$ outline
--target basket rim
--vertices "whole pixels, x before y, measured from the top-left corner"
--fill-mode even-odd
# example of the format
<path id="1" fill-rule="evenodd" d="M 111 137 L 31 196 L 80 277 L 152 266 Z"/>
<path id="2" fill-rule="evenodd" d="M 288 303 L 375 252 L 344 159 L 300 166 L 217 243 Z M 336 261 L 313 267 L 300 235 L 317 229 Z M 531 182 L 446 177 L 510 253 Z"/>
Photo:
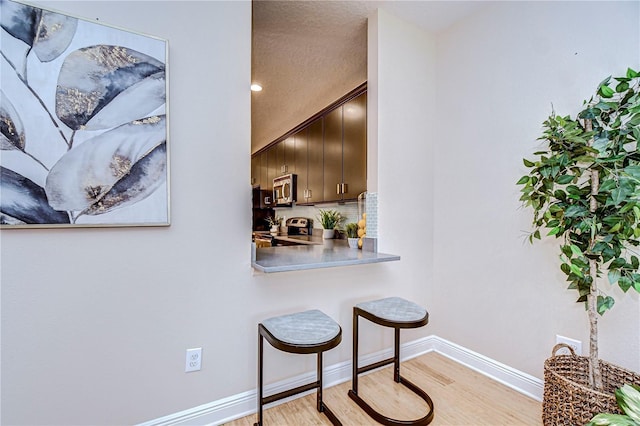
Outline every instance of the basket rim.
<path id="1" fill-rule="evenodd" d="M 575 387 L 578 387 L 591 393 L 615 400 L 615 394 L 611 393 L 606 393 L 592 388 L 588 385 L 584 385 L 576 382 L 562 375 L 555 370 L 552 364 L 557 358 L 566 358 L 578 362 L 586 362 L 588 366 L 590 363 L 589 357 L 580 355 L 570 355 L 564 354 L 558 355 L 553 355 L 544 361 L 544 373 L 549 373 L 555 378 L 556 378 Z M 625 374 L 627 374 L 633 377 L 640 377 L 640 374 L 603 360 L 598 358 L 598 361 L 601 365 L 606 364 L 608 368 L 613 368 Z"/>

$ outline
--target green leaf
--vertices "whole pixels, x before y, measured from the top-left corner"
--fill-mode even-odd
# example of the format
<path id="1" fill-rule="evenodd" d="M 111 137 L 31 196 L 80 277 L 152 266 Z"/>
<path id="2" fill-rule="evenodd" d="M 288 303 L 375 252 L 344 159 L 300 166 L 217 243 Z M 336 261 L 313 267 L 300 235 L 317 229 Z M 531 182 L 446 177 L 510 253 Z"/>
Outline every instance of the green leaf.
<path id="1" fill-rule="evenodd" d="M 535 165 L 536 164 L 526 159 L 523 159 L 523 162 L 526 167 L 534 167 Z"/>
<path id="2" fill-rule="evenodd" d="M 640 165 L 630 165 L 626 167 L 625 166 L 624 170 L 627 174 L 637 179 L 640 179 Z"/>
<path id="3" fill-rule="evenodd" d="M 637 387 L 624 384 L 620 389 L 616 389 L 615 393 L 618 404 L 624 413 L 636 422 L 640 423 L 640 391 Z"/>
<path id="4" fill-rule="evenodd" d="M 629 78 L 635 78 L 640 76 L 640 73 L 637 72 L 630 68 L 628 68 L 627 71 L 626 76 Z"/>
<path id="5" fill-rule="evenodd" d="M 615 302 L 615 301 L 612 297 L 608 296 L 604 296 L 598 295 L 597 298 L 597 310 L 600 315 L 602 315 L 608 310 L 612 308 Z"/>
<path id="6" fill-rule="evenodd" d="M 638 426 L 638 424 L 626 415 L 601 413 L 593 417 L 590 422 L 584 426 Z"/>
<path id="7" fill-rule="evenodd" d="M 574 176 L 570 175 L 560 175 L 556 180 L 557 183 L 560 184 L 567 184 L 573 181 L 574 180 Z"/>
<path id="8" fill-rule="evenodd" d="M 551 229 L 547 235 L 548 236 L 552 236 L 557 234 L 561 231 L 561 227 L 553 227 L 555 228 Z"/>
<path id="9" fill-rule="evenodd" d="M 582 277 L 584 276 L 581 269 L 573 263 L 569 265 L 571 272 L 580 277 Z"/>
<path id="10" fill-rule="evenodd" d="M 629 194 L 629 191 L 621 186 L 621 187 L 616 188 L 611 191 L 611 200 L 613 204 L 617 206 L 618 205 L 623 201 L 626 199 Z"/>
<path id="11" fill-rule="evenodd" d="M 613 269 L 623 267 L 625 264 L 626 266 L 626 260 L 623 258 L 619 257 L 612 261 L 609 267 L 610 269 L 613 268 Z"/>
<path id="12" fill-rule="evenodd" d="M 526 176 L 521 177 L 516 184 L 516 185 L 520 185 L 528 183 L 530 181 L 530 177 L 528 175 L 524 175 Z"/>
<path id="13" fill-rule="evenodd" d="M 625 276 L 621 276 L 617 282 L 619 287 L 625 292 L 627 292 L 632 285 L 632 280 Z M 611 282 L 612 286 L 615 282 Z"/>
<path id="14" fill-rule="evenodd" d="M 617 182 L 613 179 L 607 179 L 602 182 L 599 188 L 599 192 L 602 193 L 607 192 L 616 187 L 617 186 Z"/>
<path id="15" fill-rule="evenodd" d="M 632 126 L 638 126 L 640 123 L 640 113 L 635 113 L 637 114 L 634 114 L 628 124 Z"/>
<path id="16" fill-rule="evenodd" d="M 612 285 L 616 283 L 621 278 L 621 274 L 619 270 L 617 269 L 610 269 L 608 273 L 608 279 L 610 284 Z"/>
<path id="17" fill-rule="evenodd" d="M 598 90 L 598 92 L 602 97 L 606 98 L 610 98 L 614 95 L 615 91 L 606 85 L 601 85 Z"/>
<path id="18" fill-rule="evenodd" d="M 574 244 L 570 244 L 570 249 L 573 255 L 578 257 L 582 257 L 583 255 L 583 254 L 579 247 Z"/>
<path id="19" fill-rule="evenodd" d="M 576 217 L 582 217 L 587 215 L 588 214 L 588 210 L 585 206 L 575 204 L 568 207 L 565 212 L 565 217 L 571 218 Z"/>
<path id="20" fill-rule="evenodd" d="M 620 93 L 624 92 L 629 89 L 629 84 L 625 81 L 621 81 L 616 87 L 616 92 Z"/>

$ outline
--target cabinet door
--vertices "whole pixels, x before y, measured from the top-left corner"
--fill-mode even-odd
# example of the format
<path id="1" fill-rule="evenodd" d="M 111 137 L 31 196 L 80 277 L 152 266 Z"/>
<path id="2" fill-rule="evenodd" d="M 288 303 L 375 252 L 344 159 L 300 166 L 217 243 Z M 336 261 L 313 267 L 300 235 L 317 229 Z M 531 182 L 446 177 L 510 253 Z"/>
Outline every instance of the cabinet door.
<path id="1" fill-rule="evenodd" d="M 276 161 L 274 165 L 275 169 L 276 177 L 285 174 L 284 167 L 285 166 L 284 141 L 280 141 L 271 149 L 275 149 L 276 154 Z"/>
<path id="2" fill-rule="evenodd" d="M 279 163 L 277 160 L 277 146 L 273 146 L 267 150 L 268 164 L 268 189 L 273 191 L 273 179 L 280 175 L 279 171 L 280 167 Z"/>
<path id="3" fill-rule="evenodd" d="M 296 173 L 295 152 L 295 135 L 286 139 L 280 143 L 283 147 L 283 167 L 281 171 L 282 174 Z"/>
<path id="4" fill-rule="evenodd" d="M 343 109 L 343 181 L 345 184 L 345 191 L 342 195 L 343 199 L 357 199 L 358 195 L 366 190 L 367 141 L 366 124 L 366 93 L 364 93 L 344 104 Z"/>
<path id="5" fill-rule="evenodd" d="M 342 181 L 342 146 L 343 142 L 342 137 L 343 133 L 342 128 L 342 118 L 343 108 L 342 106 L 324 115 L 324 201 L 334 201 L 341 200 L 342 196 L 339 191 Z"/>
<path id="6" fill-rule="evenodd" d="M 307 174 L 307 203 L 314 203 L 323 201 L 324 172 L 323 155 L 323 119 L 319 118 L 310 124 L 308 128 L 308 147 L 307 152 L 308 158 L 307 165 L 308 169 Z"/>
<path id="7" fill-rule="evenodd" d="M 307 156 L 308 142 L 308 127 L 296 133 L 292 138 L 295 140 L 294 147 L 294 160 L 293 165 L 297 178 L 297 196 L 296 200 L 298 204 L 306 202 L 306 197 L 308 186 L 308 167 L 307 162 L 308 154 Z"/>
<path id="8" fill-rule="evenodd" d="M 272 190 L 272 181 L 269 180 L 268 154 L 268 151 L 263 151 L 260 155 L 260 177 L 261 189 L 268 190 Z"/>
<path id="9" fill-rule="evenodd" d="M 260 176 L 261 172 L 261 155 L 255 155 L 251 157 L 251 185 L 255 186 L 259 186 L 261 182 Z"/>

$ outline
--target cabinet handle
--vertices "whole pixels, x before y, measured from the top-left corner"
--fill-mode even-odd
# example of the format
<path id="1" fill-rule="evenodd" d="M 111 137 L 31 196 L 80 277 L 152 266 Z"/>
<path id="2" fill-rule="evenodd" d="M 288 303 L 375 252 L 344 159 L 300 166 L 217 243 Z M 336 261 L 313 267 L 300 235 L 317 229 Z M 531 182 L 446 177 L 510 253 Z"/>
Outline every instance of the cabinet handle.
<path id="1" fill-rule="evenodd" d="M 337 194 L 341 194 L 341 185 L 339 182 L 337 185 L 336 192 Z"/>
<path id="2" fill-rule="evenodd" d="M 348 193 L 348 185 L 346 183 L 342 183 L 341 186 L 342 186 L 341 190 L 342 188 L 342 194 L 344 194 Z"/>
<path id="3" fill-rule="evenodd" d="M 264 203 L 268 205 L 269 204 L 271 204 L 271 197 L 268 197 L 268 196 L 264 198 Z"/>

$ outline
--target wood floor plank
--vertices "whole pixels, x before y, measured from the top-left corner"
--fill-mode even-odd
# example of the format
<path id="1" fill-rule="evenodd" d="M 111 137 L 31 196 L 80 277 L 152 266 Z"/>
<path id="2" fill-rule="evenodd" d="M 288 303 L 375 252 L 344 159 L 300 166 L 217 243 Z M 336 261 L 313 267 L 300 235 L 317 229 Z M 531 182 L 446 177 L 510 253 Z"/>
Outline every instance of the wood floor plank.
<path id="1" fill-rule="evenodd" d="M 427 392 L 434 401 L 435 411 L 432 426 L 541 426 L 541 403 L 435 352 L 431 352 L 402 363 L 401 374 Z M 360 376 L 358 394 L 383 414 L 397 419 L 410 420 L 422 417 L 429 411 L 425 402 L 403 386 L 394 382 L 392 366 Z M 315 409 L 316 394 L 313 394 L 264 410 L 264 426 L 331 425 L 330 421 Z M 324 402 L 342 422 L 346 426 L 366 426 L 379 424 L 370 418 L 346 395 L 351 386 L 349 381 L 324 390 Z M 226 426 L 251 426 L 256 420 L 256 415 L 251 415 L 226 424 Z"/>

